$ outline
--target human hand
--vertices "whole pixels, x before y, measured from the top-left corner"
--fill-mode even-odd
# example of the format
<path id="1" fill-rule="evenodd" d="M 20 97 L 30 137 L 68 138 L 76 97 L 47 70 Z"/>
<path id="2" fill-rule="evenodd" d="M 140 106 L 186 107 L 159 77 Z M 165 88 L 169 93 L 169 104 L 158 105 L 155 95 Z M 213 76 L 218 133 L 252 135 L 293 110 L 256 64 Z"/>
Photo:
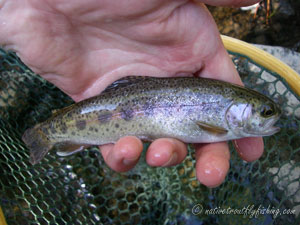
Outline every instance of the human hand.
<path id="1" fill-rule="evenodd" d="M 159 76 L 177 76 L 192 75 L 213 78 L 235 83 L 242 84 L 236 71 L 221 42 L 217 28 L 210 14 L 203 4 L 185 0 L 140 0 L 120 1 L 96 0 L 80 1 L 54 0 L 50 1 L 42 0 L 1 0 L 0 5 L 0 43 L 7 48 L 15 50 L 25 64 L 46 79 L 53 83 L 76 101 L 82 100 L 98 94 L 114 81 L 122 77 L 130 75 Z M 217 186 L 223 181 L 229 168 L 229 149 L 226 142 L 196 145 L 196 172 L 198 180 L 209 187 Z M 117 171 L 127 171 L 135 166 L 140 156 L 143 147 L 141 141 L 135 137 L 123 137 L 115 145 L 111 144 L 100 147 L 105 162 L 113 169 Z M 146 157 L 147 163 L 152 166 L 172 166 L 182 162 L 187 153 L 186 145 L 178 140 L 167 138 L 163 138 L 154 141 L 149 147 Z M 261 138 L 247 138 L 234 141 L 243 160 L 252 161 L 260 157 L 263 151 L 263 143 Z M 235 0 L 204 0 L 200 2 L 216 5 L 252 4 L 258 1 L 250 0 L 241 1 Z"/>

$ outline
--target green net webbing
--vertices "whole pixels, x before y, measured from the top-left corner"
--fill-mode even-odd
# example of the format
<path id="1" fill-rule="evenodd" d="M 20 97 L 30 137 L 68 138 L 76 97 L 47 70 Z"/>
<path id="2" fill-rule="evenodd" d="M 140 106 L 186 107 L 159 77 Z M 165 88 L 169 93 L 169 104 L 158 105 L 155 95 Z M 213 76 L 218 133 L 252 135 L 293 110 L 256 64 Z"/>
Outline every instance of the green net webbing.
<path id="1" fill-rule="evenodd" d="M 246 86 L 255 89 L 272 98 L 281 105 L 284 113 L 279 122 L 281 130 L 277 135 L 264 138 L 265 150 L 263 157 L 252 163 L 242 161 L 231 146 L 230 171 L 224 183 L 218 188 L 210 189 L 200 184 L 195 177 L 194 163 L 194 151 L 190 149 L 189 154 L 182 164 L 171 168 L 152 168 L 147 165 L 143 156 L 136 167 L 127 173 L 116 173 L 106 166 L 97 148 L 92 148 L 68 157 L 59 157 L 53 151 L 40 163 L 34 166 L 29 163 L 29 150 L 24 146 L 21 137 L 25 129 L 49 117 L 53 109 L 61 108 L 72 103 L 72 100 L 55 87 L 32 72 L 13 53 L 0 50 L 0 203 L 8 224 L 151 224 L 299 224 L 300 216 L 300 100 L 283 79 L 255 64 L 245 57 L 231 53 L 232 58 Z M 228 210 L 232 209 L 241 210 L 246 207 L 248 214 L 244 215 Z"/>

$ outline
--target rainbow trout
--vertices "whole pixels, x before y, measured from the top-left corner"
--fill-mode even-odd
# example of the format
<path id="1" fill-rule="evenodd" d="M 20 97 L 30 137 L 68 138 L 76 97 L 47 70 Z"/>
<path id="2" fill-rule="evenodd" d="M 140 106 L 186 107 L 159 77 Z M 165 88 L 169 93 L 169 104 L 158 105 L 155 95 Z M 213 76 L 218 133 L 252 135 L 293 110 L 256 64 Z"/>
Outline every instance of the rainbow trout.
<path id="1" fill-rule="evenodd" d="M 167 78 L 139 77 L 134 76 L 124 78 L 115 82 L 99 95 L 69 106 L 55 112 L 52 117 L 30 129 L 26 130 L 22 138 L 30 150 L 31 163 L 36 164 L 46 155 L 48 151 L 55 147 L 58 155 L 65 156 L 79 151 L 89 146 L 114 143 L 123 136 L 136 136 L 143 140 L 150 141 L 159 138 L 166 137 L 175 138 L 187 143 L 206 143 L 237 139 L 244 137 L 264 136 L 271 135 L 279 131 L 279 128 L 273 126 L 280 116 L 281 112 L 279 107 L 269 98 L 253 90 L 221 81 L 212 79 L 187 77 Z"/>

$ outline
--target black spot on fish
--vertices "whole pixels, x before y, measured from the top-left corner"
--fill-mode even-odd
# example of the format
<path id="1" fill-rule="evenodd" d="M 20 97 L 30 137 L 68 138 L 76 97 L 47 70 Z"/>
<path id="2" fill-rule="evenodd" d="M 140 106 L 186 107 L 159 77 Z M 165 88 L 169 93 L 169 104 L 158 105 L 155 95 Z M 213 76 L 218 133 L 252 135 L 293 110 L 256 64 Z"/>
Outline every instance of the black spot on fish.
<path id="1" fill-rule="evenodd" d="M 90 126 L 89 131 L 93 131 L 94 129 L 95 128 L 91 127 Z"/>
<path id="2" fill-rule="evenodd" d="M 75 133 L 73 130 L 71 133 L 74 137 Z"/>
<path id="3" fill-rule="evenodd" d="M 81 130 L 85 129 L 86 125 L 86 121 L 84 120 L 79 120 L 77 121 L 76 122 L 76 127 L 80 130 Z"/>
<path id="4" fill-rule="evenodd" d="M 63 134 L 67 133 L 67 129 L 68 129 L 65 123 L 62 122 L 61 125 L 61 131 Z"/>
<path id="5" fill-rule="evenodd" d="M 154 115 L 153 114 L 153 107 L 154 109 L 153 105 L 148 102 L 144 103 L 146 104 L 143 104 L 142 108 L 146 116 Z"/>
<path id="6" fill-rule="evenodd" d="M 40 129 L 42 130 L 42 132 L 47 135 L 49 134 L 49 132 L 48 128 L 44 127 Z"/>
<path id="7" fill-rule="evenodd" d="M 55 134 L 56 133 L 56 129 L 55 128 L 54 123 L 50 123 L 50 130 L 52 134 Z"/>
<path id="8" fill-rule="evenodd" d="M 38 141 L 34 140 L 33 142 L 32 140 L 31 147 L 32 148 L 34 149 L 38 147 L 40 143 Z"/>
<path id="9" fill-rule="evenodd" d="M 119 124 L 118 123 L 114 125 L 116 126 L 114 127 L 119 128 Z"/>
<path id="10" fill-rule="evenodd" d="M 112 114 L 112 113 L 108 111 L 103 111 L 105 112 L 100 112 L 98 116 L 98 119 L 100 123 L 105 123 L 111 120 Z"/>
<path id="11" fill-rule="evenodd" d="M 95 128 L 95 132 L 98 132 L 98 130 L 99 129 Z"/>
<path id="12" fill-rule="evenodd" d="M 133 110 L 129 108 L 124 108 L 126 109 L 122 109 L 121 114 L 121 118 L 127 121 L 129 121 L 133 118 L 134 114 L 134 111 Z"/>

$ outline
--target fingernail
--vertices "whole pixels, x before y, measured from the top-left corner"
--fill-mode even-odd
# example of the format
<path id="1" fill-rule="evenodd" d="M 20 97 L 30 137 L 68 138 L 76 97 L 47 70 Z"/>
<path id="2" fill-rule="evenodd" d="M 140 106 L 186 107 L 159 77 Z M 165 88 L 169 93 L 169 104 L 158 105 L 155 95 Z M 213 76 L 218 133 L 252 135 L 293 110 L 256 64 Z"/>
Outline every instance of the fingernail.
<path id="1" fill-rule="evenodd" d="M 135 164 L 136 162 L 139 158 L 138 156 L 137 158 L 129 159 L 124 159 L 123 162 L 124 165 L 129 166 Z"/>
<path id="2" fill-rule="evenodd" d="M 174 165 L 177 161 L 178 157 L 178 155 L 175 151 L 175 153 L 173 153 L 170 159 L 168 159 L 170 160 L 161 166 L 165 167 Z"/>
<path id="3" fill-rule="evenodd" d="M 240 148 L 236 140 L 233 140 L 233 144 L 235 149 L 236 149 L 239 154 L 241 154 Z"/>

